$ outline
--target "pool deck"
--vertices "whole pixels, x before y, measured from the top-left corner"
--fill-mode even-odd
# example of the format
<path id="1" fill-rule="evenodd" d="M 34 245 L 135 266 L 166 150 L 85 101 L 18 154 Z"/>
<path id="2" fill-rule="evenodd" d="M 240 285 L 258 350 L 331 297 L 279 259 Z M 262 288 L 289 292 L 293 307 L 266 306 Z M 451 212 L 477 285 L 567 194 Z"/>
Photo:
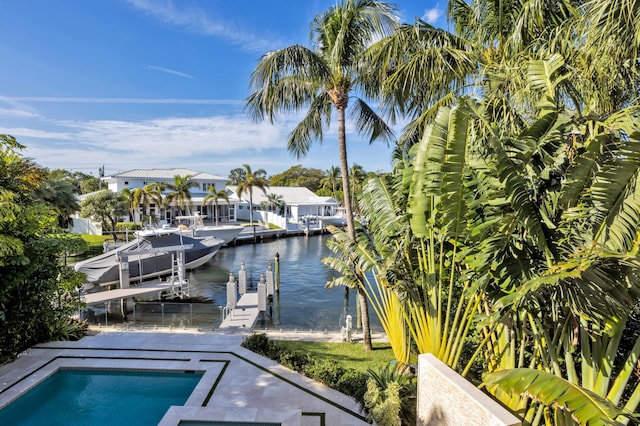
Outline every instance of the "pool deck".
<path id="1" fill-rule="evenodd" d="M 184 406 L 174 406 L 169 409 L 159 424 L 164 426 L 177 425 L 182 421 L 271 422 L 287 426 L 319 426 L 368 425 L 359 405 L 351 398 L 239 346 L 247 334 L 202 332 L 192 330 L 179 332 L 171 331 L 162 332 L 149 330 L 127 331 L 105 328 L 76 342 L 52 342 L 35 346 L 11 363 L 0 367 L 0 408 L 4 406 L 59 369 L 66 368 L 181 371 L 202 371 L 204 375 Z M 280 333 L 272 338 L 310 340 L 341 341 L 337 334 Z"/>

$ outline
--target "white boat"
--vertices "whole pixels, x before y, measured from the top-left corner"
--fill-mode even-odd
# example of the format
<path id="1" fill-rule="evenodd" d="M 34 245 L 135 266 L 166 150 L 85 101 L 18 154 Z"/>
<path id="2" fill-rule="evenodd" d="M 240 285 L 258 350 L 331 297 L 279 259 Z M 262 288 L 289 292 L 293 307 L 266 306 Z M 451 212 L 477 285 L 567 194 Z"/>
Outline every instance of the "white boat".
<path id="1" fill-rule="evenodd" d="M 178 216 L 175 218 L 183 232 L 184 233 L 196 237 L 214 237 L 223 240 L 227 243 L 232 242 L 244 228 L 242 225 L 204 225 L 202 216 L 196 215 L 192 215 L 190 216 Z"/>
<path id="2" fill-rule="evenodd" d="M 86 282 L 95 286 L 106 286 L 118 284 L 120 279 L 120 264 L 125 255 L 128 263 L 129 277 L 132 282 L 161 277 L 171 274 L 173 265 L 177 252 L 184 251 L 185 257 L 184 261 L 185 269 L 194 269 L 209 261 L 225 243 L 225 241 L 214 237 L 197 238 L 186 235 L 178 228 L 163 227 L 159 229 L 145 230 L 136 232 L 136 239 L 121 246 L 116 249 L 77 263 L 73 266 L 75 270 L 86 274 Z"/>

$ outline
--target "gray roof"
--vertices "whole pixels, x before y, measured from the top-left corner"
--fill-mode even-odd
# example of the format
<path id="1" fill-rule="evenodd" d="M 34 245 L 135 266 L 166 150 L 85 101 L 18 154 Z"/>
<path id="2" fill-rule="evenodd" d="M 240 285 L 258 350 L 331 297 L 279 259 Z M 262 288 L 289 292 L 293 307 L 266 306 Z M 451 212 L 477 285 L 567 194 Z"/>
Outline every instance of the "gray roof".
<path id="1" fill-rule="evenodd" d="M 280 195 L 287 205 L 314 204 L 338 204 L 336 200 L 330 197 L 322 197 L 318 196 L 306 187 L 294 187 L 270 186 L 265 188 L 267 194 L 273 194 Z M 267 200 L 267 195 L 259 189 L 253 187 L 252 195 L 254 206 Z M 240 198 L 245 201 L 249 201 L 249 195 L 245 191 Z M 234 195 L 238 195 L 236 191 L 237 186 L 228 186 L 227 188 L 233 191 Z"/>
<path id="2" fill-rule="evenodd" d="M 156 179 L 172 179 L 177 175 L 182 176 L 191 175 L 192 179 L 207 180 L 227 180 L 227 178 L 216 175 L 200 172 L 184 168 L 173 168 L 171 169 L 135 169 L 111 175 L 109 178 L 133 178 Z"/>

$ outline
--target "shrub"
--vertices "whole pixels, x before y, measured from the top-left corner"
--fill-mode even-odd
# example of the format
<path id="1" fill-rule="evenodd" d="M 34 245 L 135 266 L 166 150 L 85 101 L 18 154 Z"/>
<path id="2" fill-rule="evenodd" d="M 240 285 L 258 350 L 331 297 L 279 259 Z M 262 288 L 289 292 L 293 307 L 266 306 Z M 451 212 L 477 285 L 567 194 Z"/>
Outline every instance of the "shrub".
<path id="1" fill-rule="evenodd" d="M 251 351 L 277 361 L 280 353 L 281 349 L 276 342 L 269 340 L 268 336 L 264 333 L 255 333 L 248 337 L 242 342 L 241 346 Z"/>
<path id="2" fill-rule="evenodd" d="M 390 363 L 386 367 L 376 371 L 369 370 L 369 378 L 366 383 L 366 391 L 364 395 L 364 405 L 368 411 L 370 420 L 374 420 L 379 426 L 391 426 L 415 424 L 417 386 L 415 377 L 399 371 L 398 366 Z"/>
<path id="3" fill-rule="evenodd" d="M 141 228 L 140 224 L 132 222 L 117 222 L 116 225 L 116 231 L 120 231 L 120 232 L 137 230 L 141 229 Z"/>
<path id="4" fill-rule="evenodd" d="M 314 359 L 310 354 L 300 351 L 285 349 L 276 342 L 269 339 L 265 333 L 253 334 L 245 339 L 241 346 L 254 352 L 267 357 L 287 367 L 299 372 L 340 392 L 353 397 L 364 406 L 364 395 L 366 388 L 367 376 L 362 374 L 355 370 L 341 367 L 336 361 Z"/>
<path id="5" fill-rule="evenodd" d="M 310 355 L 299 351 L 280 350 L 280 351 L 274 359 L 281 364 L 298 372 L 304 373 L 308 366 L 308 365 L 312 365 L 314 361 Z"/>

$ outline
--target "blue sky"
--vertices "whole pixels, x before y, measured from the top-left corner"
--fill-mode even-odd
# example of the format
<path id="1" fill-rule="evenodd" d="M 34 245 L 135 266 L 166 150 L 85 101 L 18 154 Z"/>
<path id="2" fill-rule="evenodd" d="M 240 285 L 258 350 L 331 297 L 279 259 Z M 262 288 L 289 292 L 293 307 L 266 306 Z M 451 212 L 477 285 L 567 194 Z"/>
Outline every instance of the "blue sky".
<path id="1" fill-rule="evenodd" d="M 322 144 L 315 144 L 306 157 L 298 160 L 286 151 L 286 138 L 301 117 L 280 114 L 275 124 L 253 122 L 243 110 L 243 101 L 249 94 L 249 76 L 263 53 L 295 44 L 309 45 L 309 25 L 314 16 L 335 4 L 335 0 L 38 0 L 0 0 L 0 15 L 3 19 L 3 36 L 0 42 L 0 133 L 9 134 L 28 147 L 23 153 L 47 168 L 61 168 L 95 175 L 103 164 L 107 175 L 136 168 L 159 168 L 182 167 L 227 176 L 229 171 L 246 163 L 254 169 L 264 168 L 271 176 L 297 164 L 325 170 L 338 163 L 335 119 Z M 348 131 L 349 162 L 360 164 L 368 171 L 390 170 L 390 148 L 380 141 L 371 145 Z M 402 22 L 412 22 L 418 17 L 443 27 L 445 0 L 396 1 Z"/>

